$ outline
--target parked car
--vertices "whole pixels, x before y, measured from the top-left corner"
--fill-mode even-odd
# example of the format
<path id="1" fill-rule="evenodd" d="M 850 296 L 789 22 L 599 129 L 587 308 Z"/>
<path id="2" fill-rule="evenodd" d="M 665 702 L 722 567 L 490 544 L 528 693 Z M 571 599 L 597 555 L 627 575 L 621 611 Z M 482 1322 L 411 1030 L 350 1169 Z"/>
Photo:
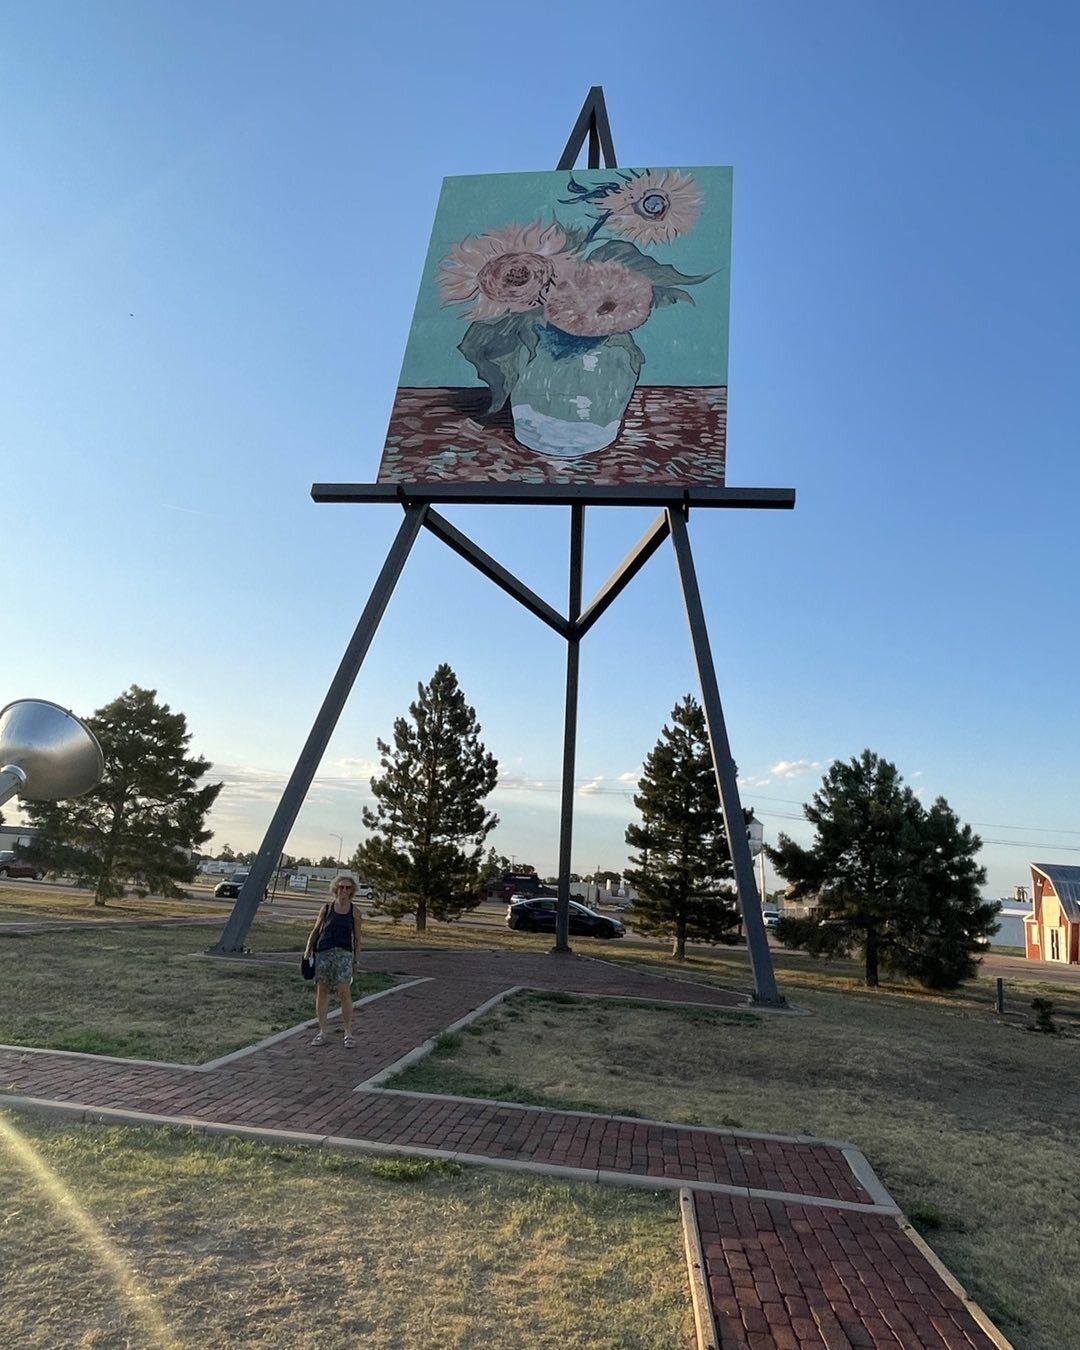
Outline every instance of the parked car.
<path id="1" fill-rule="evenodd" d="M 365 883 L 358 881 L 355 892 L 356 898 L 363 899 L 369 898 L 374 895 L 374 891 L 372 887 Z"/>
<path id="2" fill-rule="evenodd" d="M 767 929 L 776 927 L 781 916 L 778 910 L 774 909 L 763 909 L 762 914 L 765 928 Z"/>
<path id="3" fill-rule="evenodd" d="M 556 932 L 556 897 L 541 896 L 511 902 L 507 908 L 506 922 L 508 927 L 517 931 L 538 932 L 544 931 Z M 569 930 L 571 934 L 592 936 L 603 939 L 622 938 L 625 934 L 625 928 L 622 922 L 613 916 L 603 915 L 577 902 L 571 901 L 569 905 Z"/>
<path id="4" fill-rule="evenodd" d="M 9 850 L 0 851 L 0 877 L 39 879 L 43 874 L 34 864 L 19 859 L 13 851 Z"/>
<path id="5" fill-rule="evenodd" d="M 215 887 L 214 894 L 216 898 L 237 898 L 247 878 L 248 873 L 234 875 L 221 882 Z"/>

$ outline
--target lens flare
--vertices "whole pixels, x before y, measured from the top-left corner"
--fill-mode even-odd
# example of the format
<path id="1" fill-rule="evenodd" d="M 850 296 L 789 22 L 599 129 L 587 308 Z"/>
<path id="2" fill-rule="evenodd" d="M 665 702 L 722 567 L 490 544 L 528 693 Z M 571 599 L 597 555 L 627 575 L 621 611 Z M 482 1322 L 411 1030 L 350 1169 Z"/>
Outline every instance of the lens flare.
<path id="1" fill-rule="evenodd" d="M 94 1218 L 86 1211 L 63 1181 L 9 1121 L 0 1114 L 0 1143 L 49 1198 L 58 1212 L 85 1241 L 156 1345 L 165 1350 L 182 1350 L 179 1342 L 173 1338 L 152 1295 L 121 1250 L 109 1239 Z"/>

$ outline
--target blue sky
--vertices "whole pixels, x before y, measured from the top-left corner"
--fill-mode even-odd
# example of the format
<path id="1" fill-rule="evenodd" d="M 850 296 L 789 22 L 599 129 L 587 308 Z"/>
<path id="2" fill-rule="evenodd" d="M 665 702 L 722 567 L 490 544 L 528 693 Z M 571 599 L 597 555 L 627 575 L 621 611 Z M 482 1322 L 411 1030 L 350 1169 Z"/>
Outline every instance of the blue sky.
<path id="1" fill-rule="evenodd" d="M 399 521 L 394 507 L 313 505 L 311 481 L 373 481 L 443 175 L 552 169 L 590 84 L 603 83 L 621 162 L 734 165 L 729 483 L 798 488 L 795 513 L 695 513 L 691 525 L 735 757 L 768 836 L 789 829 L 830 759 L 877 749 L 929 798 L 941 793 L 988 841 L 989 892 L 1024 883 L 1028 860 L 1079 861 L 1076 584 L 1078 253 L 1076 10 L 1072 5 L 797 3 L 506 6 L 93 3 L 41 2 L 0 16 L 0 172 L 0 455 L 5 493 L 6 698 L 42 695 L 86 714 L 138 681 L 187 714 L 196 745 L 227 782 L 213 820 L 217 843 L 256 847 Z M 452 663 L 504 770 L 497 847 L 548 872 L 556 860 L 563 661 L 561 642 L 430 538 L 420 540 L 289 845 L 297 853 L 354 845 L 376 744 L 440 660 Z M 583 646 L 575 867 L 619 867 L 634 775 L 675 701 L 696 686 L 672 561 L 662 553 Z M 553 602 L 565 598 L 567 511 L 512 508 L 447 513 Z M 591 510 L 585 588 L 600 584 L 652 514 Z"/>

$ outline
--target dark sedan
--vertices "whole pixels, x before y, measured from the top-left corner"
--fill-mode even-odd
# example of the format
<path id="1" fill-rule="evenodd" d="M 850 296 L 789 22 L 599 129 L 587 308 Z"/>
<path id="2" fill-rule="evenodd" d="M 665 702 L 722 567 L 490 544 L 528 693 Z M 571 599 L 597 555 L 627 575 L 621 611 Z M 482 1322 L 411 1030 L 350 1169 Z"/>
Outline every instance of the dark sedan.
<path id="1" fill-rule="evenodd" d="M 39 879 L 42 873 L 36 865 L 19 859 L 13 851 L 0 851 L 0 877 Z"/>
<path id="2" fill-rule="evenodd" d="M 221 882 L 215 887 L 214 894 L 216 898 L 238 898 L 241 890 L 246 879 L 246 875 L 239 877 L 233 877 Z"/>
<path id="3" fill-rule="evenodd" d="M 507 926 L 518 931 L 537 932 L 556 932 L 556 901 L 554 897 L 541 896 L 512 902 L 508 907 L 506 918 Z M 622 938 L 625 934 L 625 927 L 619 919 L 599 913 L 579 903 L 571 901 L 569 907 L 569 931 L 571 935 L 591 936 L 603 939 Z"/>

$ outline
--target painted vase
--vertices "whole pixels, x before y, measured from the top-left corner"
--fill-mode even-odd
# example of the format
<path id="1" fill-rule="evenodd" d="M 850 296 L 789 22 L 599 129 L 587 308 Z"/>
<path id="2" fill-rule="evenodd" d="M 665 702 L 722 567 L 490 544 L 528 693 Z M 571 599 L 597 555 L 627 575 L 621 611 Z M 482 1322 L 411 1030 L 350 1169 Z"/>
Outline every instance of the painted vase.
<path id="1" fill-rule="evenodd" d="M 539 329 L 536 351 L 517 379 L 510 398 L 515 438 L 525 447 L 552 457 L 572 458 L 599 450 L 615 442 L 638 377 L 627 346 L 606 337 L 582 337 L 568 334 L 548 324 Z"/>

